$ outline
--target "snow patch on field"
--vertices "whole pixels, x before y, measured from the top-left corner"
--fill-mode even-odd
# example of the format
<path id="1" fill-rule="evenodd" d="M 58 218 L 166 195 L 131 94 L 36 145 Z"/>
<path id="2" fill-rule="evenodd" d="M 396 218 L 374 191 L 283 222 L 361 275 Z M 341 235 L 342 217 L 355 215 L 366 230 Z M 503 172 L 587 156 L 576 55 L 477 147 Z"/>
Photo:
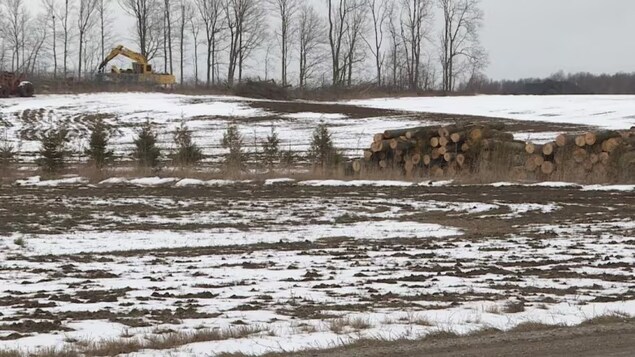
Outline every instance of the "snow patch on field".
<path id="1" fill-rule="evenodd" d="M 15 180 L 15 185 L 19 186 L 42 187 L 54 187 L 58 186 L 79 185 L 83 185 L 88 183 L 88 179 L 81 177 L 75 177 L 65 178 L 53 180 L 41 180 L 40 176 L 34 176 L 26 179 L 20 180 Z"/>
<path id="2" fill-rule="evenodd" d="M 481 96 L 459 97 L 423 97 L 389 98 L 347 101 L 346 104 L 375 108 L 419 112 L 426 112 L 465 115 L 471 115 L 522 120 L 550 122 L 596 126 L 612 129 L 627 129 L 635 125 L 635 96 L 631 95 L 616 96 L 606 95 L 558 95 L 554 96 Z"/>
<path id="3" fill-rule="evenodd" d="M 461 230 L 436 224 L 385 220 L 387 221 L 364 222 L 345 224 L 312 224 L 287 227 L 283 235 L 276 229 L 253 229 L 248 231 L 231 228 L 223 228 L 193 232 L 184 232 L 167 230 L 157 231 L 119 232 L 115 231 L 99 232 L 72 232 L 61 234 L 26 235 L 17 233 L 6 239 L 11 242 L 21 239 L 27 241 L 29 254 L 37 255 L 54 254 L 75 254 L 79 253 L 158 249 L 189 247 L 204 247 L 286 242 L 313 241 L 324 238 L 339 237 L 353 237 L 357 239 L 378 239 L 443 237 L 461 235 Z"/>
<path id="4" fill-rule="evenodd" d="M 281 117 L 292 119 L 312 119 L 317 121 L 327 119 L 344 119 L 348 117 L 344 114 L 334 113 L 325 113 L 303 112 L 299 113 L 293 113 L 285 114 Z"/>
<path id="5" fill-rule="evenodd" d="M 238 117 L 264 115 L 268 114 L 262 110 L 249 107 L 246 102 L 254 100 L 239 97 L 223 96 L 193 96 L 158 93 L 92 93 L 90 94 L 56 95 L 41 95 L 31 98 L 10 98 L 3 102 L 2 113 L 9 113 L 26 110 L 53 109 L 60 114 L 67 113 L 110 113 L 118 115 L 121 119 L 135 118 L 142 120 L 148 118 L 154 121 L 205 116 Z"/>
<path id="6" fill-rule="evenodd" d="M 378 181 L 366 180 L 352 180 L 348 181 L 338 180 L 311 180 L 307 181 L 302 181 L 298 183 L 299 185 L 306 186 L 322 187 L 327 186 L 351 187 L 368 186 L 396 187 L 404 187 L 413 186 L 413 182 L 401 181 L 377 180 Z"/>

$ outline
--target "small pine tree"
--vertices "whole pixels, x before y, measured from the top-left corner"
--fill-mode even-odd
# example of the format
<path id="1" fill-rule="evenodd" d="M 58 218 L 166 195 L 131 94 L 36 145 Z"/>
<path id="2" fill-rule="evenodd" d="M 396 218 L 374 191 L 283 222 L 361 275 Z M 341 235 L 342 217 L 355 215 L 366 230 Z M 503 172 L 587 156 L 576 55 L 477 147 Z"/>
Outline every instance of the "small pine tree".
<path id="1" fill-rule="evenodd" d="M 157 135 L 154 131 L 151 122 L 146 122 L 138 133 L 136 139 L 134 140 L 135 148 L 132 155 L 136 159 L 139 166 L 145 168 L 157 168 L 159 165 L 159 159 L 161 155 L 160 149 L 157 145 Z"/>
<path id="2" fill-rule="evenodd" d="M 296 162 L 297 158 L 296 154 L 292 151 L 290 147 L 286 150 L 282 151 L 281 155 L 280 156 L 281 163 L 284 167 L 289 168 Z"/>
<path id="3" fill-rule="evenodd" d="M 202 160 L 203 156 L 201 149 L 192 140 L 192 131 L 182 122 L 180 127 L 175 131 L 174 140 L 177 148 L 172 156 L 175 163 L 181 167 L 190 166 Z"/>
<path id="4" fill-rule="evenodd" d="M 67 145 L 69 140 L 68 133 L 65 129 L 60 129 L 56 130 L 50 130 L 43 134 L 39 138 L 41 144 L 40 153 L 39 151 L 41 157 L 37 160 L 37 164 L 45 171 L 51 173 L 57 172 L 64 168 L 65 164 L 65 159 L 68 153 L 67 150 Z"/>
<path id="5" fill-rule="evenodd" d="M 267 136 L 266 141 L 262 144 L 263 148 L 263 160 L 265 165 L 271 170 L 274 166 L 276 162 L 280 157 L 280 151 L 279 147 L 280 141 L 274 127 L 272 125 L 271 129 L 271 133 Z"/>
<path id="6" fill-rule="evenodd" d="M 85 150 L 85 154 L 89 156 L 90 160 L 94 163 L 95 167 L 99 169 L 103 168 L 103 166 L 112 161 L 114 154 L 112 150 L 108 150 L 109 134 L 106 126 L 102 119 L 98 119 L 93 126 L 91 132 L 89 144 L 89 148 Z"/>
<path id="7" fill-rule="evenodd" d="M 331 167 L 341 162 L 341 156 L 335 147 L 332 140 L 331 135 L 326 124 L 320 124 L 314 131 L 309 149 L 307 155 L 312 164 L 323 169 Z"/>
<path id="8" fill-rule="evenodd" d="M 0 168 L 6 168 L 13 162 L 16 153 L 14 147 L 10 143 L 6 142 L 5 142 L 0 145 Z"/>
<path id="9" fill-rule="evenodd" d="M 2 136 L 2 141 L 0 144 L 0 168 L 7 168 L 14 160 L 16 155 L 16 151 L 14 145 L 12 145 L 8 139 L 6 131 Z"/>
<path id="10" fill-rule="evenodd" d="M 244 140 L 237 127 L 235 124 L 231 124 L 223 135 L 223 138 L 221 142 L 222 147 L 229 150 L 229 152 L 225 158 L 225 164 L 227 168 L 233 171 L 242 171 L 245 166 L 246 157 L 243 151 Z"/>

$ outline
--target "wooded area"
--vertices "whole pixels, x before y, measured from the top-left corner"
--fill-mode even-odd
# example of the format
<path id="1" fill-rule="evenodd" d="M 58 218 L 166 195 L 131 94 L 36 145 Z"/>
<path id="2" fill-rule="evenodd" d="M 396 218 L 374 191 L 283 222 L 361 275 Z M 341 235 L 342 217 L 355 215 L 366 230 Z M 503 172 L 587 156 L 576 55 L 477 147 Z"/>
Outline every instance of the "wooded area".
<path id="1" fill-rule="evenodd" d="M 478 0 L 198 0 L 0 0 L 3 24 L 1 33 L 0 69 L 27 73 L 32 77 L 72 80 L 89 79 L 109 49 L 120 41 L 135 40 L 134 48 L 167 73 L 175 73 L 182 83 L 210 86 L 229 85 L 251 78 L 265 80 L 274 79 L 282 85 L 305 87 L 340 87 L 372 83 L 380 87 L 413 90 L 442 90 L 448 93 L 457 89 L 457 83 L 467 82 L 484 68 L 487 58 L 478 38 L 483 19 Z M 135 24 L 129 29 L 116 28 L 123 22 L 116 17 L 123 10 Z"/>

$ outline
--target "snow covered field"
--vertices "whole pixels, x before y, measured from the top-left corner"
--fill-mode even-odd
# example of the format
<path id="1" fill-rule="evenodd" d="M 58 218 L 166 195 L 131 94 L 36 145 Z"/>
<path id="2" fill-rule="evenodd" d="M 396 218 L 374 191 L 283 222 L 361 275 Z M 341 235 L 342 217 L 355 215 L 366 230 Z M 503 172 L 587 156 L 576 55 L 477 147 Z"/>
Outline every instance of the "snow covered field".
<path id="1" fill-rule="evenodd" d="M 19 146 L 24 157 L 32 156 L 38 149 L 37 133 L 63 125 L 75 134 L 70 146 L 78 150 L 87 146 L 90 115 L 104 115 L 106 122 L 115 128 L 112 143 L 115 147 L 116 154 L 123 155 L 130 152 L 135 133 L 147 120 L 154 124 L 163 147 L 170 150 L 173 132 L 184 120 L 193 132 L 195 141 L 203 148 L 205 154 L 215 156 L 225 152 L 219 145 L 224 131 L 231 122 L 237 124 L 247 147 L 253 146 L 256 140 L 259 144 L 270 133 L 272 125 L 278 130 L 282 148 L 297 151 L 306 151 L 313 130 L 321 121 L 338 129 L 333 132 L 334 143 L 348 154 L 361 155 L 359 148 L 368 146 L 367 142 L 375 132 L 404 125 L 421 125 L 421 121 L 401 116 L 388 116 L 382 113 L 366 118 L 350 119 L 346 114 L 309 112 L 299 112 L 283 113 L 250 106 L 257 100 L 228 96 L 193 96 L 153 93 L 98 93 L 75 95 L 43 95 L 32 98 L 4 98 L 0 105 L 0 134 L 3 138 L 2 125 L 6 131 L 6 136 L 15 146 Z"/>
<path id="2" fill-rule="evenodd" d="M 220 146 L 221 135 L 229 123 L 236 123 L 245 138 L 246 145 L 250 146 L 264 139 L 274 125 L 279 133 L 283 148 L 301 152 L 306 150 L 313 129 L 322 121 L 332 127 L 334 143 L 348 155 L 359 156 L 362 149 L 367 147 L 374 133 L 405 126 L 434 125 L 440 123 L 433 117 L 420 117 L 421 112 L 484 116 L 532 121 L 587 125 L 618 129 L 635 126 L 635 96 L 554 96 L 544 97 L 522 96 L 478 96 L 470 97 L 378 99 L 349 101 L 345 103 L 311 103 L 314 107 L 310 111 L 301 109 L 302 103 L 285 102 L 293 109 L 279 110 L 280 102 L 265 101 L 227 96 L 194 96 L 154 93 L 96 93 L 77 95 L 41 95 L 34 98 L 7 98 L 0 103 L 0 122 L 4 127 L 6 138 L 21 148 L 22 153 L 27 159 L 38 150 L 37 134 L 50 128 L 64 125 L 76 134 L 71 144 L 77 150 L 86 147 L 90 115 L 101 114 L 115 129 L 113 140 L 117 154 L 124 155 L 130 151 L 133 138 L 140 125 L 148 120 L 155 124 L 164 148 L 170 149 L 174 129 L 184 120 L 194 132 L 195 139 L 212 158 L 224 152 Z M 558 130 L 533 129 L 529 132 L 517 132 L 516 139 L 529 139 L 541 142 L 553 139 Z M 413 113 L 404 113 L 381 111 L 359 115 L 341 104 L 398 111 L 407 111 Z"/>
<path id="3" fill-rule="evenodd" d="M 364 100 L 354 100 L 347 103 L 374 108 L 421 112 L 472 115 L 531 121 L 539 121 L 596 126 L 611 129 L 627 129 L 635 125 L 635 96 L 629 95 L 617 96 L 587 95 L 575 96 L 558 95 L 554 96 L 481 96 L 459 97 L 421 97 L 387 98 Z"/>
<path id="4" fill-rule="evenodd" d="M 273 180 L 265 182 L 215 182 L 208 185 L 195 180 L 162 182 L 148 178 L 112 184 L 88 185 L 79 179 L 56 187 L 54 183 L 32 187 L 0 187 L 0 306 L 0 349 L 34 350 L 40 347 L 85 346 L 82 341 L 118 340 L 119 345 L 131 344 L 127 353 L 136 356 L 174 355 L 189 356 L 227 352 L 255 353 L 332 346 L 363 338 L 416 338 L 437 331 L 464 333 L 484 328 L 510 329 L 524 322 L 571 325 L 606 313 L 635 314 L 632 280 L 635 195 L 631 187 L 614 187 L 600 194 L 591 188 L 559 183 L 525 186 L 502 183 L 487 186 L 417 185 L 389 181 L 376 183 L 358 182 Z M 169 346 L 157 342 L 180 334 L 199 337 Z M 210 331 L 230 331 L 220 340 Z"/>
<path id="5" fill-rule="evenodd" d="M 562 182 L 527 184 L 502 182 L 486 185 L 458 185 L 450 181 L 328 180 L 281 178 L 232 180 L 160 177 L 112 178 L 92 183 L 87 178 L 66 176 L 58 179 L 22 178 L 0 186 L 0 350 L 36 351 L 41 348 L 74 349 L 88 354 L 139 356 L 195 356 L 234 352 L 250 354 L 338 346 L 361 338 L 412 339 L 441 331 L 464 333 L 489 328 L 507 330 L 527 322 L 571 325 L 606 314 L 635 317 L 633 274 L 635 267 L 635 185 L 585 186 Z M 529 120 L 510 124 L 517 139 L 550 140 L 561 130 L 583 130 L 567 124 L 595 125 L 608 128 L 627 128 L 635 124 L 635 96 L 410 98 L 353 101 L 347 104 L 258 101 L 238 97 L 132 93 L 99 94 L 2 99 L 0 103 L 0 121 L 9 140 L 20 145 L 24 159 L 34 159 L 38 133 L 64 124 L 76 134 L 72 144 L 78 149 L 85 145 L 91 115 L 103 115 L 114 129 L 114 145 L 118 155 L 129 153 L 135 130 L 148 119 L 156 125 L 164 148 L 170 149 L 171 132 L 185 119 L 211 162 L 224 152 L 218 145 L 228 123 L 237 123 L 248 144 L 267 135 L 274 123 L 285 148 L 305 151 L 312 131 L 320 121 L 331 125 L 335 144 L 351 155 L 359 155 L 375 133 L 394 128 L 452 122 L 457 114 Z M 451 115 L 428 115 L 426 111 Z"/>

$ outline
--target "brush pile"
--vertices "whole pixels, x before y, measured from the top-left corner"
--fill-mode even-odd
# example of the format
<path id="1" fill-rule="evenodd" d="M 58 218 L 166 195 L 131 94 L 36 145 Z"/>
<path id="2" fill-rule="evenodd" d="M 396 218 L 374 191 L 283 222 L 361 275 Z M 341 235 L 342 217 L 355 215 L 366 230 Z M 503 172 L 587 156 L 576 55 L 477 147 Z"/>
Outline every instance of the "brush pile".
<path id="1" fill-rule="evenodd" d="M 492 177 L 516 180 L 565 180 L 584 181 L 588 178 L 593 181 L 635 180 L 635 128 L 628 131 L 600 131 L 583 133 L 579 135 L 561 134 L 554 141 L 539 145 L 529 142 L 515 140 L 513 134 L 505 131 L 505 125 L 501 123 L 474 123 L 443 126 L 429 126 L 390 130 L 374 135 L 374 139 L 369 149 L 364 151 L 364 158 L 353 162 L 353 172 L 365 170 L 399 170 L 408 177 L 453 177 L 467 174 L 472 175 L 489 173 Z"/>

